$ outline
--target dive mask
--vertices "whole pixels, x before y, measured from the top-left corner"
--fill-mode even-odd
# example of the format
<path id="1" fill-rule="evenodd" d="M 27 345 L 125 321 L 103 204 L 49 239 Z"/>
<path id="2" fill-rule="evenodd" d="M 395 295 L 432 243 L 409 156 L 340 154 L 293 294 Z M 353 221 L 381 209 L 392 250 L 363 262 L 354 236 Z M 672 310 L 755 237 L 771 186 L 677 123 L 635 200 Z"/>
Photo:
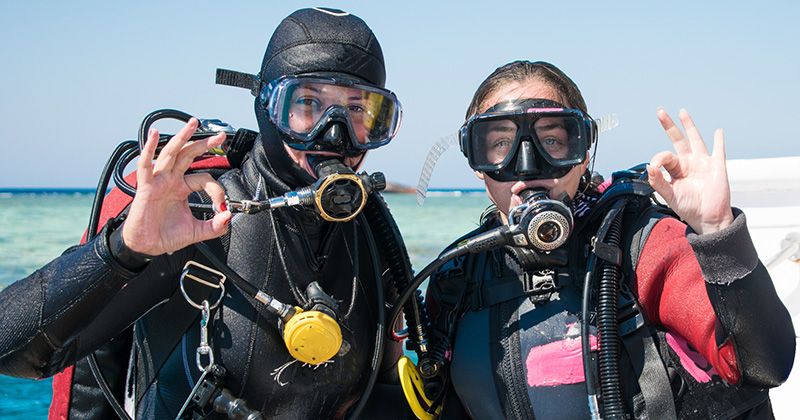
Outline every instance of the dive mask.
<path id="1" fill-rule="evenodd" d="M 357 156 L 367 150 L 386 145 L 395 135 L 399 126 L 402 113 L 401 106 L 396 96 L 390 91 L 350 79 L 338 77 L 310 76 L 284 76 L 269 83 L 262 88 L 259 95 L 260 104 L 267 110 L 270 120 L 282 132 L 289 137 L 283 140 L 292 148 L 305 151 L 325 151 L 347 156 Z"/>
<path id="2" fill-rule="evenodd" d="M 499 103 L 484 113 L 471 117 L 459 130 L 459 140 L 461 149 L 473 170 L 484 172 L 497 181 L 504 182 L 518 180 L 549 179 L 562 177 L 571 169 L 585 161 L 588 149 L 596 136 L 596 123 L 580 110 L 567 108 L 557 102 L 541 99 L 524 99 Z"/>

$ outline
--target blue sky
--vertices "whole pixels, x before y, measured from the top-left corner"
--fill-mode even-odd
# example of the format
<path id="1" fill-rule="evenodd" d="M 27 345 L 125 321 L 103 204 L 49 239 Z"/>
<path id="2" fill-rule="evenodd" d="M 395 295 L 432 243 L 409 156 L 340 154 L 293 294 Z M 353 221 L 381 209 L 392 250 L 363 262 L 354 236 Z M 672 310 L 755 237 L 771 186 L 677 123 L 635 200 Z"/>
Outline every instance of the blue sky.
<path id="1" fill-rule="evenodd" d="M 654 116 L 659 104 L 675 115 L 680 107 L 688 108 L 709 143 L 714 128 L 725 127 L 729 159 L 800 155 L 795 106 L 800 93 L 799 3 L 785 1 L 758 6 L 753 2 L 554 2 L 531 1 L 507 2 L 337 2 L 301 3 L 296 1 L 164 2 L 38 1 L 3 4 L 4 25 L 0 26 L 0 111 L 6 121 L 0 165 L 0 187 L 93 187 L 110 152 L 118 142 L 134 137 L 142 117 L 157 108 L 177 108 L 201 117 L 223 119 L 238 127 L 255 128 L 252 97 L 247 91 L 213 85 L 217 66 L 256 73 L 270 35 L 281 19 L 299 7 L 319 5 L 339 7 L 359 15 L 372 27 L 382 45 L 387 65 L 387 87 L 396 92 L 404 107 L 403 127 L 393 143 L 370 154 L 366 169 L 383 171 L 389 180 L 415 186 L 427 151 L 434 142 L 458 129 L 471 96 L 480 82 L 497 67 L 515 59 L 545 60 L 556 64 L 578 83 L 594 116 L 617 112 L 621 126 L 601 137 L 596 168 L 604 173 L 648 160 L 656 152 L 671 147 Z M 459 152 L 454 148 L 444 155 L 430 183 L 434 187 L 480 187 Z"/>

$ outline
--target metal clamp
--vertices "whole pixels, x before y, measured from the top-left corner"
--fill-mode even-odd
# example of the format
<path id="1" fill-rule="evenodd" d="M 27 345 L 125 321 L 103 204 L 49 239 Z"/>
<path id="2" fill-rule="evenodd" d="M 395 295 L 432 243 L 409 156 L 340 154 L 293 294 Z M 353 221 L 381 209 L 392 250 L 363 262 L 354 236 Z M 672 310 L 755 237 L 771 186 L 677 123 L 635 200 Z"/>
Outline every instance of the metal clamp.
<path id="1" fill-rule="evenodd" d="M 227 277 L 221 272 L 204 265 L 191 260 L 185 264 L 179 281 L 182 294 L 188 303 L 192 306 L 202 311 L 204 307 L 203 303 L 198 303 L 191 299 L 191 298 L 186 291 L 184 281 L 187 278 L 191 279 L 203 285 L 220 290 L 219 296 L 213 305 L 210 306 L 210 309 L 214 309 L 218 307 L 222 300 L 225 294 L 225 288 L 224 283 Z M 217 278 L 217 283 L 213 283 L 191 272 L 192 267 L 196 267 L 211 274 Z"/>
<path id="2" fill-rule="evenodd" d="M 268 200 L 264 202 L 253 200 L 243 200 L 239 201 L 233 200 L 226 200 L 226 204 L 228 209 L 233 213 L 237 213 L 254 214 L 266 209 L 270 208 Z"/>

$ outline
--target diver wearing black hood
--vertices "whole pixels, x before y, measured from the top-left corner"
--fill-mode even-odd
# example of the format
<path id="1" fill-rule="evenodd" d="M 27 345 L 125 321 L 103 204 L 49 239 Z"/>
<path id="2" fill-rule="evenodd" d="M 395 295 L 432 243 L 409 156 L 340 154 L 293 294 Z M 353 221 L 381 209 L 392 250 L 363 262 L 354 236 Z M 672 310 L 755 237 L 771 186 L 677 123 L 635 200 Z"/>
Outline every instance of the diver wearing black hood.
<path id="1" fill-rule="evenodd" d="M 385 70 L 382 50 L 373 33 L 365 23 L 357 17 L 338 10 L 316 8 L 299 10 L 288 17 L 278 26 L 267 47 L 257 79 L 260 88 L 272 81 L 288 75 L 319 74 L 335 74 L 340 77 L 347 76 L 363 83 L 383 87 L 385 83 Z M 308 173 L 297 165 L 288 155 L 284 147 L 288 135 L 282 132 L 271 122 L 267 111 L 256 95 L 255 112 L 263 144 L 273 170 L 292 188 L 309 184 L 314 181 Z"/>
<path id="2" fill-rule="evenodd" d="M 64 396 L 56 392 L 50 417 L 107 418 L 113 415 L 90 379 L 86 382 L 83 358 L 112 339 L 123 350 L 123 363 L 102 365 L 118 401 L 124 399 L 127 412 L 137 418 L 174 418 L 186 405 L 211 417 L 219 416 L 186 400 L 196 385 L 202 383 L 201 369 L 215 362 L 226 370 L 219 376 L 225 389 L 267 418 L 340 418 L 349 414 L 371 386 L 372 372 L 379 368 L 379 383 L 394 382 L 394 366 L 402 350 L 396 342 L 382 347 L 378 308 L 394 295 L 391 269 L 387 270 L 387 257 L 397 259 L 395 246 L 405 250 L 399 238 L 389 241 L 372 238 L 377 226 L 394 226 L 386 211 L 379 196 L 370 195 L 367 206 L 380 211 L 366 211 L 350 221 L 332 224 L 307 208 L 289 207 L 223 220 L 231 226 L 221 241 L 210 241 L 211 249 L 237 274 L 281 302 L 310 311 L 320 307 L 340 324 L 342 344 L 334 357 L 320 364 L 301 363 L 284 343 L 285 328 L 248 294 L 229 284 L 217 309 L 211 312 L 208 345 L 215 360 L 209 361 L 198 310 L 188 306 L 177 280 L 190 259 L 209 264 L 192 245 L 156 253 L 134 252 L 122 229 L 133 217 L 112 219 L 94 239 L 67 252 L 38 271 L 0 292 L 0 373 L 25 377 L 48 377 L 76 364 L 65 407 L 54 407 Z M 263 200 L 315 182 L 314 173 L 325 165 L 358 167 L 365 151 L 389 143 L 399 121 L 399 104 L 392 93 L 384 90 L 385 72 L 381 48 L 368 26 L 360 18 L 335 9 L 300 9 L 284 19 L 271 38 L 258 76 L 238 75 L 238 83 L 224 83 L 252 88 L 261 138 L 240 165 L 217 179 L 231 201 Z M 299 128 L 291 93 L 306 90 L 316 92 L 367 92 L 357 106 L 336 104 L 322 109 L 312 127 Z M 403 401 L 397 407 L 382 401 L 383 418 L 403 412 Z M 133 323 L 132 347 L 122 332 Z M 207 189 L 218 208 L 218 198 Z"/>

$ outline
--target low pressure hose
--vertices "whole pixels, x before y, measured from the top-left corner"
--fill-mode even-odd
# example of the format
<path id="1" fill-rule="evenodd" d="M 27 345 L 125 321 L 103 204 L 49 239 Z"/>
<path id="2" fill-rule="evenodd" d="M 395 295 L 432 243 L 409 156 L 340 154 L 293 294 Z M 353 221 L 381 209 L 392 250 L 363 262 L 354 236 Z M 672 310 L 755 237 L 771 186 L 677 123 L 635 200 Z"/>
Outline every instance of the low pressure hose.
<path id="1" fill-rule="evenodd" d="M 86 242 L 92 240 L 97 234 L 103 203 L 106 195 L 106 191 L 116 165 L 120 159 L 131 151 L 137 149 L 137 143 L 132 140 L 128 140 L 119 144 L 112 153 L 103 169 L 101 178 L 98 183 L 90 214 L 90 218 L 86 234 Z M 87 357 L 87 362 L 91 372 L 108 403 L 119 419 L 131 419 L 120 404 L 115 398 L 111 389 L 99 365 L 96 352 L 92 352 Z"/>
<path id="2" fill-rule="evenodd" d="M 599 337 L 599 373 L 601 392 L 604 409 L 604 419 L 626 419 L 627 416 L 621 390 L 619 361 L 620 351 L 620 340 L 618 328 L 618 302 L 621 274 L 619 265 L 605 261 L 600 262 L 601 276 L 599 287 L 597 325 Z M 604 242 L 608 245 L 619 249 L 621 242 L 622 224 L 622 214 L 620 210 L 612 221 Z"/>
<path id="3" fill-rule="evenodd" d="M 358 419 L 366 404 L 376 383 L 382 361 L 385 345 L 384 330 L 386 326 L 386 316 L 384 308 L 385 297 L 384 292 L 379 259 L 377 252 L 377 245 L 370 229 L 368 228 L 364 230 L 370 257 L 376 281 L 377 321 L 374 351 L 371 363 L 371 370 L 366 387 L 357 404 L 350 414 L 348 418 L 354 420 Z M 363 214 L 359 214 L 357 220 L 366 226 L 369 226 Z"/>
<path id="4" fill-rule="evenodd" d="M 398 243 L 398 238 L 401 238 L 397 225 L 391 222 L 391 216 L 387 208 L 376 200 L 381 200 L 380 196 L 372 195 L 364 208 L 364 212 L 370 222 L 373 232 L 379 242 L 384 246 L 387 262 L 393 285 L 398 292 L 405 290 L 412 279 L 411 268 L 406 248 Z M 418 345 L 422 340 L 426 340 L 427 316 L 422 299 L 421 294 L 417 293 L 416 298 L 412 298 L 402 307 L 409 333 L 409 338 Z"/>
<path id="5" fill-rule="evenodd" d="M 593 369 L 591 353 L 591 345 L 589 328 L 590 320 L 590 305 L 593 282 L 593 275 L 596 262 L 596 255 L 592 254 L 589 257 L 583 288 L 581 327 L 581 336 L 583 367 L 588 399 L 588 404 L 591 420 L 600 420 L 600 415 L 597 386 L 597 380 Z"/>
<path id="6" fill-rule="evenodd" d="M 128 140 L 121 143 L 117 146 L 108 160 L 102 172 L 102 176 L 97 185 L 90 215 L 90 219 L 87 231 L 87 241 L 97 234 L 102 207 L 103 202 L 106 196 L 106 192 L 115 167 L 120 158 L 137 147 L 137 142 L 132 140 Z"/>
<path id="7" fill-rule="evenodd" d="M 182 111 L 171 109 L 161 109 L 152 112 L 145 117 L 142 122 L 139 129 L 138 134 L 139 150 L 144 150 L 145 145 L 150 127 L 157 121 L 163 119 L 175 119 L 180 121 L 187 122 L 192 118 L 192 115 Z"/>

